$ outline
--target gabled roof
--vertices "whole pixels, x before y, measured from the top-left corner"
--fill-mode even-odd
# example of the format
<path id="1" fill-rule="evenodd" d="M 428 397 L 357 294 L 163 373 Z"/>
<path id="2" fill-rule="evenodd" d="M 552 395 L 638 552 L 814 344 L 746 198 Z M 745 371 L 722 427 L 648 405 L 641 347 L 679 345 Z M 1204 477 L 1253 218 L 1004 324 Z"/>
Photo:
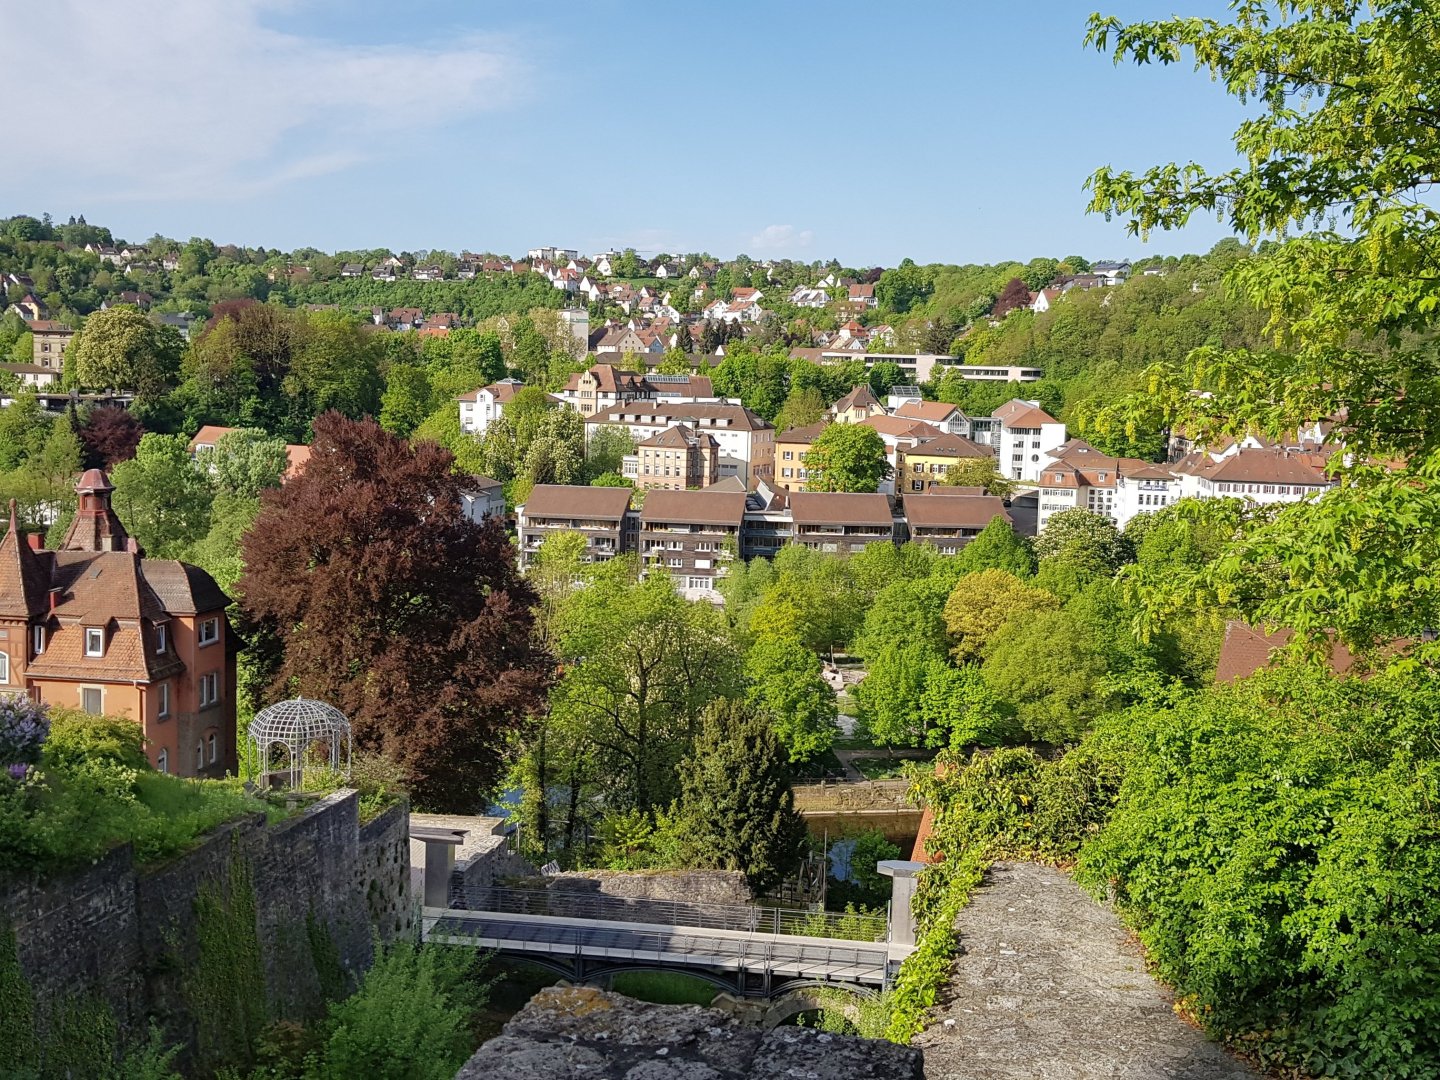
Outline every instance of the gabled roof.
<path id="1" fill-rule="evenodd" d="M 1315 486 L 1328 486 L 1329 480 L 1303 459 L 1286 451 L 1255 449 L 1242 449 L 1218 462 L 1208 473 L 1208 478 L 1216 482 L 1292 484 Z"/>
<path id="2" fill-rule="evenodd" d="M 647 494 L 640 514 L 642 524 L 667 522 L 740 526 L 746 507 L 747 494 L 743 491 L 735 492 L 706 489 L 697 491 L 650 490 Z"/>
<path id="3" fill-rule="evenodd" d="M 939 424 L 947 422 L 953 414 L 959 413 L 958 406 L 941 402 L 907 400 L 895 410 L 894 415 L 925 420 L 932 423 Z"/>
<path id="4" fill-rule="evenodd" d="M 998 516 L 1010 523 L 1011 518 L 999 497 L 985 495 L 959 494 L 907 494 L 904 499 L 904 514 L 911 526 L 949 528 L 971 528 L 982 529 Z"/>
<path id="5" fill-rule="evenodd" d="M 1054 418 L 1032 403 L 1018 399 L 1014 399 L 994 411 L 992 417 L 1001 420 L 1006 427 L 1015 428 L 1037 428 L 1045 424 L 1059 423 Z"/>
<path id="6" fill-rule="evenodd" d="M 631 492 L 631 488 L 596 487 L 573 485 L 536 485 L 524 505 L 525 517 L 584 518 L 620 520 L 628 509 Z"/>
<path id="7" fill-rule="evenodd" d="M 822 421 L 814 424 L 791 428 L 779 433 L 775 437 L 776 443 L 801 444 L 811 444 L 820 433 L 830 426 L 828 422 Z"/>
<path id="8" fill-rule="evenodd" d="M 48 608 L 49 568 L 43 557 L 33 550 L 17 528 L 15 500 L 11 500 L 8 532 L 0 542 L 0 615 L 25 618 L 43 614 Z"/>
<path id="9" fill-rule="evenodd" d="M 858 422 L 856 426 L 867 426 L 881 434 L 894 437 L 937 438 L 946 433 L 939 428 L 926 422 L 903 417 L 885 415 L 884 413 L 869 416 Z"/>
<path id="10" fill-rule="evenodd" d="M 1285 647 L 1294 637 L 1290 629 L 1279 629 L 1268 635 L 1237 620 L 1232 620 L 1226 623 L 1225 635 L 1219 655 L 1215 679 L 1216 683 L 1230 682 L 1250 676 L 1271 663 L 1273 651 Z M 1329 659 L 1331 668 L 1338 674 L 1343 674 L 1353 666 L 1355 658 L 1341 643 L 1334 642 Z"/>
<path id="11" fill-rule="evenodd" d="M 831 407 L 834 412 L 841 412 L 859 408 L 879 408 L 880 404 L 869 384 L 861 382 Z"/>
<path id="12" fill-rule="evenodd" d="M 790 492 L 789 500 L 793 521 L 797 524 L 878 525 L 888 526 L 894 522 L 889 498 L 885 494 L 872 493 Z"/>
<path id="13" fill-rule="evenodd" d="M 694 446 L 717 450 L 719 445 L 710 433 L 697 433 L 686 424 L 677 424 L 639 443 L 638 447 L 684 449 Z"/>
<path id="14" fill-rule="evenodd" d="M 948 433 L 944 433 L 937 437 L 925 439 L 908 451 L 911 456 L 935 456 L 959 458 L 987 458 L 996 456 L 993 448 L 975 442 L 969 438 Z"/>

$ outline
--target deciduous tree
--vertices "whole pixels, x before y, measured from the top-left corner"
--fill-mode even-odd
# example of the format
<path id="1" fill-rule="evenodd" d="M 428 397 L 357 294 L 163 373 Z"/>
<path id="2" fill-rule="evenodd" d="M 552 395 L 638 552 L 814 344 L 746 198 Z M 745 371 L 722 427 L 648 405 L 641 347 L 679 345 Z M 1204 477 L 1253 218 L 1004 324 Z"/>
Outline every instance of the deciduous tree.
<path id="1" fill-rule="evenodd" d="M 860 424 L 831 424 L 819 434 L 803 457 L 807 472 L 806 488 L 811 491 L 832 492 L 874 492 L 891 472 L 883 440 L 875 429 Z"/>
<path id="2" fill-rule="evenodd" d="M 329 701 L 351 717 L 359 747 L 385 752 L 404 767 L 419 805 L 465 813 L 482 805 L 499 775 L 504 743 L 540 708 L 553 677 L 553 661 L 533 638 L 535 593 L 516 572 L 514 553 L 497 518 L 475 523 L 466 517 L 451 454 L 432 443 L 408 444 L 368 420 L 354 421 L 329 412 L 315 420 L 314 454 L 299 478 L 262 495 L 262 510 L 244 545 L 246 572 L 239 585 L 255 656 L 274 699 L 299 693 Z"/>
<path id="3" fill-rule="evenodd" d="M 1059 607 L 1059 601 L 1053 594 L 1027 585 L 1012 574 L 1000 569 L 987 569 L 960 577 L 945 603 L 944 616 L 946 630 L 952 642 L 951 653 L 958 664 L 979 659 L 993 634 L 1009 619 L 1029 613 Z"/>

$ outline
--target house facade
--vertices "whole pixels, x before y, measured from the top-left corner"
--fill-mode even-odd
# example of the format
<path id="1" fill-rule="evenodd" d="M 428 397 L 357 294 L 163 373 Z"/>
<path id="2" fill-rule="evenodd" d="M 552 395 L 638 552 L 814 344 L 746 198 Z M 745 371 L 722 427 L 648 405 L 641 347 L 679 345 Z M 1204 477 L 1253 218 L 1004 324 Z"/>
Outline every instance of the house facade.
<path id="1" fill-rule="evenodd" d="M 625 473 L 639 490 L 657 489 L 678 491 L 703 488 L 716 484 L 720 478 L 720 445 L 708 432 L 698 432 L 684 424 L 678 424 L 638 444 L 636 454 L 625 459 Z"/>
<path id="2" fill-rule="evenodd" d="M 504 408 L 525 385 L 518 380 L 507 378 L 461 396 L 458 400 L 460 415 L 460 426 L 462 431 L 478 435 L 484 434 L 491 422 L 503 415 Z"/>
<path id="3" fill-rule="evenodd" d="M 904 502 L 904 515 L 911 541 L 931 545 L 940 555 L 951 556 L 960 551 L 997 517 L 1009 523 L 1011 519 L 1000 498 L 983 494 L 973 489 L 937 489 L 934 493 L 908 495 Z"/>
<path id="4" fill-rule="evenodd" d="M 110 505 L 113 488 L 101 470 L 88 470 L 76 485 L 79 506 L 58 551 L 44 551 L 41 536 L 21 537 L 12 508 L 9 530 L 0 542 L 0 691 L 93 714 L 130 718 L 142 727 L 151 763 L 157 770 L 188 777 L 218 777 L 236 772 L 236 656 L 240 643 L 232 636 L 225 612 L 230 600 L 204 570 L 178 561 L 146 559 Z"/>
<path id="5" fill-rule="evenodd" d="M 531 567 L 545 538 L 560 532 L 577 532 L 586 539 L 585 558 L 586 563 L 607 561 L 623 551 L 635 551 L 639 523 L 629 508 L 631 489 L 621 488 L 557 485 L 536 485 L 525 503 L 516 507 L 518 557 L 522 568 Z"/>
<path id="6" fill-rule="evenodd" d="M 647 573 L 664 572 L 673 578 L 678 589 L 689 599 L 719 600 L 715 585 L 725 574 L 729 563 L 738 553 L 747 500 L 744 492 L 655 490 L 647 495 L 640 513 L 639 546 L 643 567 Z"/>

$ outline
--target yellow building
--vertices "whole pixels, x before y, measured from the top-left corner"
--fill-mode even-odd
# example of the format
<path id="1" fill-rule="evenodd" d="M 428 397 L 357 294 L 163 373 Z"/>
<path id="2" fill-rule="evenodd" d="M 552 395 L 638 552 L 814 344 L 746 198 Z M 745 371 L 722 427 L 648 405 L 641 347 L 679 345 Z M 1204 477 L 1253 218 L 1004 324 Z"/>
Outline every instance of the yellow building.
<path id="1" fill-rule="evenodd" d="M 959 435 L 943 434 L 919 442 L 912 446 L 897 450 L 896 494 L 902 497 L 907 494 L 923 492 L 932 484 L 941 484 L 952 467 L 959 461 L 980 458 L 996 459 L 993 449 Z"/>
<path id="2" fill-rule="evenodd" d="M 824 421 L 807 426 L 792 428 L 775 436 L 774 486 L 787 492 L 804 491 L 807 473 L 804 463 L 804 457 L 809 451 L 814 440 L 828 425 Z"/>

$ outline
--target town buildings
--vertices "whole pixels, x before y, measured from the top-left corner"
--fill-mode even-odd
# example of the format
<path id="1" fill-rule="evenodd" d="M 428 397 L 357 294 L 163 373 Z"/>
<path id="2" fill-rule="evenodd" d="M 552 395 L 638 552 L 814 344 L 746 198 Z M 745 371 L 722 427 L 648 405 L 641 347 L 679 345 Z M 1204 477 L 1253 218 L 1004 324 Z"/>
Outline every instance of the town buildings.
<path id="1" fill-rule="evenodd" d="M 638 523 L 629 512 L 631 489 L 623 488 L 553 485 L 535 485 L 524 504 L 516 507 L 518 557 L 522 568 L 532 565 L 545 538 L 560 532 L 577 532 L 586 539 L 585 562 L 607 561 L 623 551 L 635 551 L 638 539 Z"/>
<path id="2" fill-rule="evenodd" d="M 483 435 L 491 423 L 502 415 L 505 407 L 523 387 L 524 383 L 512 378 L 506 378 L 459 397 L 460 425 L 462 431 L 476 435 Z"/>
<path id="3" fill-rule="evenodd" d="M 646 495 L 640 512 L 639 549 L 643 568 L 648 572 L 661 571 L 670 574 L 683 594 L 692 599 L 718 599 L 715 589 L 729 562 L 738 556 L 747 500 L 746 492 L 713 490 L 691 491 L 655 490 Z"/>
<path id="4" fill-rule="evenodd" d="M 0 692 L 23 693 L 33 700 L 86 712 L 132 718 L 144 731 L 147 754 L 156 770 L 183 776 L 217 777 L 236 772 L 236 656 L 241 643 L 232 635 L 225 612 L 230 600 L 204 570 L 178 561 L 146 559 L 110 505 L 113 488 L 102 471 L 91 469 L 77 482 L 78 508 L 58 551 L 44 551 L 40 535 L 22 536 L 17 530 L 13 502 L 8 531 L 0 542 Z"/>
<path id="5" fill-rule="evenodd" d="M 698 432 L 681 422 L 638 444 L 636 454 L 624 460 L 624 473 L 639 490 L 661 489 L 676 491 L 709 487 L 720 481 L 720 445 L 712 435 L 703 431 Z"/>
<path id="6" fill-rule="evenodd" d="M 736 476 L 748 487 L 754 477 L 769 475 L 773 466 L 774 426 L 741 405 L 641 400 L 618 405 L 586 417 L 587 439 L 601 426 L 616 426 L 626 429 L 638 444 L 677 424 L 684 424 L 694 432 L 711 434 L 720 447 L 719 478 Z"/>
<path id="7" fill-rule="evenodd" d="M 1008 523 L 1012 520 L 1000 498 L 983 494 L 983 488 L 934 488 L 932 493 L 906 495 L 904 502 L 904 515 L 911 541 L 931 545 L 940 555 L 951 556 L 957 553 L 995 519 L 999 517 Z"/>
<path id="8" fill-rule="evenodd" d="M 1066 442 L 1066 426 L 1041 409 L 1038 401 L 1016 399 L 992 412 L 992 418 L 998 421 L 998 429 L 991 434 L 1001 474 L 1012 479 L 1037 484 L 1040 478 L 1043 454 Z"/>

